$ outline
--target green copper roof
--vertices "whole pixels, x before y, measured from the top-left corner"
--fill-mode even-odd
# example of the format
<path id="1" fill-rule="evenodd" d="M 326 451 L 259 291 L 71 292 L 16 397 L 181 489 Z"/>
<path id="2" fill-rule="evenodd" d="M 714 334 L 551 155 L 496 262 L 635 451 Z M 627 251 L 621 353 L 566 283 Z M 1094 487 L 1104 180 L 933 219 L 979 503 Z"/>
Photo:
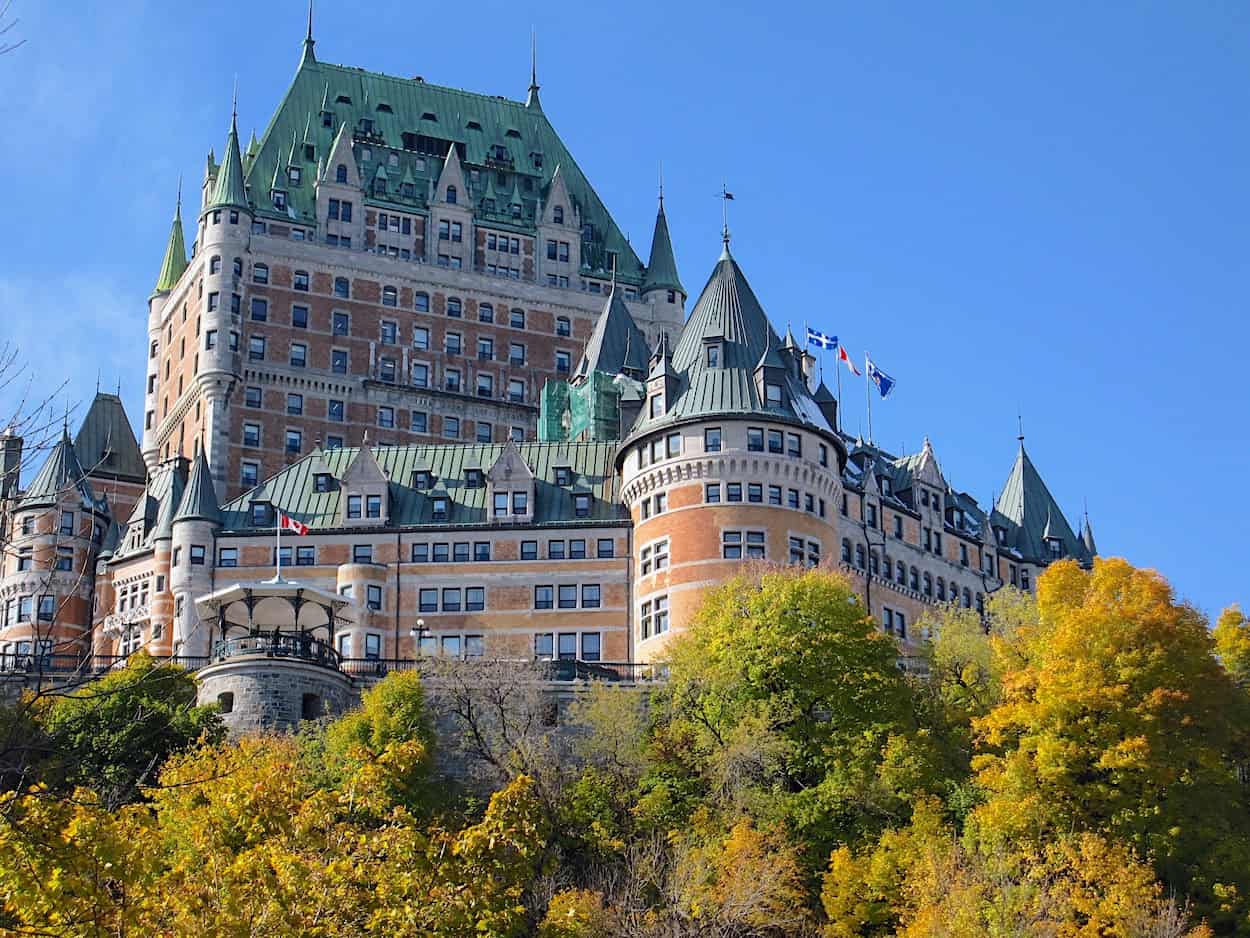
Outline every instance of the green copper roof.
<path id="1" fill-rule="evenodd" d="M 661 195 L 651 246 L 651 250 L 642 286 L 642 293 L 656 289 L 673 289 L 685 296 L 686 292 L 679 279 L 675 258 L 667 225 L 662 196 Z"/>
<path id="2" fill-rule="evenodd" d="M 694 306 L 672 354 L 671 369 L 678 376 L 677 387 L 662 416 L 653 419 L 644 411 L 631 433 L 636 434 L 692 417 L 743 414 L 773 415 L 781 419 L 809 424 L 824 431 L 832 431 L 799 373 L 797 364 L 775 353 L 781 342 L 727 245 Z M 785 389 L 781 405 L 768 405 L 762 400 L 755 376 L 757 367 L 772 349 L 781 367 L 778 376 Z M 708 345 L 719 346 L 719 364 L 711 365 L 708 360 Z M 650 377 L 658 376 L 654 367 Z"/>
<path id="3" fill-rule="evenodd" d="M 217 173 L 213 192 L 204 210 L 218 209 L 222 207 L 249 208 L 249 202 L 244 179 L 244 170 L 238 137 L 237 116 L 233 114 L 224 157 Z"/>
<path id="4" fill-rule="evenodd" d="M 188 265 L 186 254 L 183 228 L 180 214 L 181 200 L 179 193 L 169 239 L 155 287 L 155 293 L 166 292 L 173 289 Z"/>
<path id="5" fill-rule="evenodd" d="M 152 534 L 153 540 L 164 540 L 172 537 L 172 525 L 181 503 L 186 483 L 185 460 L 180 459 L 173 462 L 168 473 L 168 483 L 159 501 L 158 515 Z"/>
<path id="6" fill-rule="evenodd" d="M 328 158 L 336 134 L 343 125 L 351 130 L 361 179 L 373 180 L 378 165 L 386 165 L 389 178 L 399 179 L 407 169 L 418 182 L 411 197 L 388 192 L 387 200 L 413 211 L 425 211 L 427 192 L 440 173 L 448 149 L 454 142 L 464 157 L 466 178 L 478 171 L 459 204 L 477 207 L 493 174 L 505 176 L 496 186 L 501 198 L 517 184 L 522 206 L 522 223 L 532 230 L 540 198 L 545 197 L 557 164 L 562 166 L 562 176 L 585 229 L 582 236 L 584 266 L 606 277 L 610 267 L 608 252 L 616 252 L 619 280 L 635 285 L 641 282 L 643 265 L 540 108 L 495 96 L 474 93 L 322 62 L 306 56 L 264 133 L 258 149 L 247 170 L 247 181 L 258 215 L 315 226 L 314 181 L 318 159 Z M 308 126 L 313 155 L 300 148 L 301 185 L 286 185 L 288 211 L 272 206 L 269 192 L 273 178 L 286 178 L 292 134 L 301 134 Z M 330 127 L 322 119 L 322 110 L 328 110 Z M 226 175 L 224 161 L 218 179 Z"/>
<path id="7" fill-rule="evenodd" d="M 1045 542 L 1047 537 L 1058 538 L 1062 543 L 1063 556 L 1086 562 L 1090 559 L 1085 546 L 1071 529 L 1062 512 L 1029 458 L 1021 441 L 1016 460 L 995 506 L 998 513 L 1009 522 L 1005 545 L 1014 549 L 1025 559 L 1039 563 L 1048 563 L 1052 558 Z"/>
<path id="8" fill-rule="evenodd" d="M 645 337 L 634 321 L 617 290 L 613 287 L 607 299 L 573 377 L 584 377 L 592 371 L 598 371 L 611 376 L 624 373 L 640 379 L 646 375 L 649 353 Z"/>
<path id="9" fill-rule="evenodd" d="M 77 454 L 65 428 L 62 436 L 50 453 L 29 487 L 22 493 L 22 507 L 49 502 L 56 502 L 72 488 L 76 488 L 85 501 L 94 503 L 94 496 L 87 481 Z"/>
<path id="10" fill-rule="evenodd" d="M 87 464 L 87 472 L 90 476 L 142 483 L 148 474 L 137 440 L 118 395 L 97 392 L 74 440 L 74 449 Z"/>
<path id="11" fill-rule="evenodd" d="M 1084 517 L 1081 535 L 1081 540 L 1090 558 L 1097 556 L 1097 549 L 1088 515 Z"/>
<path id="12" fill-rule="evenodd" d="M 182 521 L 197 520 L 221 523 L 221 514 L 203 447 L 194 459 L 186 487 L 177 510 L 173 518 L 173 524 Z"/>
<path id="13" fill-rule="evenodd" d="M 487 488 L 466 485 L 467 469 L 488 473 L 509 444 L 394 445 L 372 449 L 377 463 L 389 481 L 389 517 L 391 526 L 436 525 L 442 527 L 492 524 Z M 613 461 L 615 442 L 582 443 L 516 443 L 521 458 L 535 477 L 534 524 L 544 525 L 617 522 L 628 518 L 618 499 Z M 340 480 L 359 452 L 358 447 L 314 451 L 254 489 L 223 506 L 222 513 L 226 531 L 252 533 L 250 505 L 255 501 L 268 502 L 315 530 L 341 528 L 344 492 L 337 483 L 324 493 L 316 491 L 315 476 L 324 472 Z M 450 510 L 447 521 L 434 521 L 432 499 L 436 496 L 448 497 Z M 419 490 L 413 487 L 417 470 L 430 471 L 436 480 L 433 489 Z M 592 496 L 588 516 L 576 517 L 574 495 L 580 493 Z M 556 467 L 570 467 L 575 483 L 564 487 L 555 485 Z"/>

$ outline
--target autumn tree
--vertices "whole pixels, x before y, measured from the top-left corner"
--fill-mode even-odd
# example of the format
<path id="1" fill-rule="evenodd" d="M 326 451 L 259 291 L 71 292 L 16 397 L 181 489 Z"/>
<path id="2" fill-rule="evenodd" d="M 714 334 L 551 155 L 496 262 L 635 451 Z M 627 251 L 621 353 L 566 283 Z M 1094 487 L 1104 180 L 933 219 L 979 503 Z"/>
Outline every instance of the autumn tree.
<path id="1" fill-rule="evenodd" d="M 1250 933 L 1245 901 L 1250 883 L 1250 834 L 1248 789 L 1238 781 L 1233 755 L 1242 747 L 1247 703 L 1214 656 L 1215 643 L 1200 612 L 1176 600 L 1163 577 L 1119 560 L 1099 560 L 1089 572 L 1070 562 L 1056 563 L 1038 579 L 1037 620 L 1021 627 L 1014 641 L 1000 642 L 1003 701 L 975 724 L 981 751 L 974 764 L 989 800 L 969 819 L 976 836 L 987 843 L 1043 843 L 1069 831 L 1086 832 L 1124 843 L 1135 855 L 1152 859 L 1167 888 L 1191 897 L 1217 929 Z"/>

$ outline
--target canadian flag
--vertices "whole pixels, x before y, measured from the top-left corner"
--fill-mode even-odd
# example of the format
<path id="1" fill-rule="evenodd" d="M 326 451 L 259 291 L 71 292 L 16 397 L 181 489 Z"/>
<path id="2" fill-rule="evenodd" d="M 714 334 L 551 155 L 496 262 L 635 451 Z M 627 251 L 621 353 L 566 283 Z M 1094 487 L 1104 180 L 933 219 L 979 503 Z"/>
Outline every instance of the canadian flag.
<path id="1" fill-rule="evenodd" d="M 861 373 L 857 368 L 848 354 L 845 347 L 840 345 L 838 351 L 838 357 L 840 361 L 845 363 L 850 370 L 857 376 L 861 376 Z"/>
<path id="2" fill-rule="evenodd" d="M 278 511 L 279 524 L 279 528 L 291 531 L 295 534 L 302 536 L 307 534 L 309 529 L 307 525 L 300 522 L 290 517 L 284 513 Z"/>

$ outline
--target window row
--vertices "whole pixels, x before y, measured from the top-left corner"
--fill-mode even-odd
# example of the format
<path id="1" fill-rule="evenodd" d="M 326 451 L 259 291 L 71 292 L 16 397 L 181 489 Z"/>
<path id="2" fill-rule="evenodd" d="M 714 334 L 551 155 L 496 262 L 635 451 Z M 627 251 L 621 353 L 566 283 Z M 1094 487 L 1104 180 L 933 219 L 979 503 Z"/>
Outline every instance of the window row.
<path id="1" fill-rule="evenodd" d="M 764 504 L 804 511 L 825 518 L 827 508 L 825 500 L 794 488 L 784 488 L 778 485 L 765 485 L 761 483 L 728 482 L 730 483 L 705 483 L 704 501 L 708 504 L 718 504 L 722 502 Z"/>
<path id="2" fill-rule="evenodd" d="M 534 645 L 534 657 L 539 660 L 578 660 L 590 662 L 600 661 L 602 653 L 602 641 L 600 632 L 565 632 L 555 633 L 536 633 Z M 580 641 L 580 654 L 578 647 Z"/>
<path id="3" fill-rule="evenodd" d="M 54 622 L 57 607 L 55 596 L 48 594 L 37 596 L 14 597 L 5 600 L 0 618 L 0 629 L 35 621 L 36 616 L 38 622 Z"/>
<path id="4" fill-rule="evenodd" d="M 486 609 L 485 587 L 421 588 L 418 594 L 418 608 L 421 613 L 453 613 L 482 611 Z"/>
<path id="5" fill-rule="evenodd" d="M 535 610 L 564 609 L 596 609 L 601 607 L 601 586 L 597 584 L 583 584 L 579 587 L 575 584 L 568 585 L 539 585 L 534 587 L 534 606 Z"/>

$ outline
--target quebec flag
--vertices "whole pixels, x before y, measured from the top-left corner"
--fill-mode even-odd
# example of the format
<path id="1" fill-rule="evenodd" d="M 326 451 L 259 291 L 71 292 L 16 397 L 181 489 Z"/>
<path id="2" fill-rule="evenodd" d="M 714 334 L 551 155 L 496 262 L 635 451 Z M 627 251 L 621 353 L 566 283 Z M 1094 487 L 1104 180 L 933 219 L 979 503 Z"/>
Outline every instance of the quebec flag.
<path id="1" fill-rule="evenodd" d="M 895 385 L 896 381 L 878 368 L 866 354 L 866 371 L 868 379 L 874 383 L 883 399 L 889 396 Z"/>
<path id="2" fill-rule="evenodd" d="M 838 346 L 838 340 L 837 336 L 831 336 L 807 326 L 807 343 L 826 350 L 836 349 Z"/>

